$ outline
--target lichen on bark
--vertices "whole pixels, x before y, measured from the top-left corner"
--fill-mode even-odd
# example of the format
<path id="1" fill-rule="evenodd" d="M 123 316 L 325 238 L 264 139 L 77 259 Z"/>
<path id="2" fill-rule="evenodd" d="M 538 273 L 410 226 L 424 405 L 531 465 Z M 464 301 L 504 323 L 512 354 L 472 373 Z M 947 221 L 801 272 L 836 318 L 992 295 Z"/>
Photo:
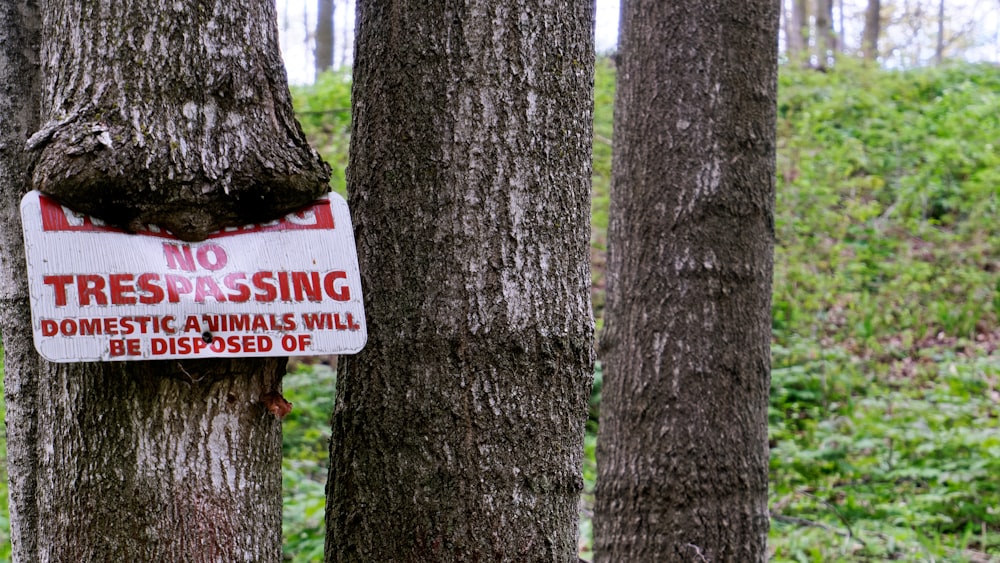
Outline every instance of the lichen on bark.
<path id="1" fill-rule="evenodd" d="M 28 148 L 38 153 L 33 178 L 35 188 L 78 210 L 127 228 L 157 223 L 184 240 L 199 240 L 220 227 L 270 220 L 305 204 L 328 191 L 329 168 L 307 143 L 293 113 L 282 62 L 278 55 L 274 3 L 183 0 L 148 2 L 136 0 L 100 0 L 93 2 L 50 1 L 43 3 L 43 36 L 41 54 L 43 71 L 42 126 L 28 141 Z"/>

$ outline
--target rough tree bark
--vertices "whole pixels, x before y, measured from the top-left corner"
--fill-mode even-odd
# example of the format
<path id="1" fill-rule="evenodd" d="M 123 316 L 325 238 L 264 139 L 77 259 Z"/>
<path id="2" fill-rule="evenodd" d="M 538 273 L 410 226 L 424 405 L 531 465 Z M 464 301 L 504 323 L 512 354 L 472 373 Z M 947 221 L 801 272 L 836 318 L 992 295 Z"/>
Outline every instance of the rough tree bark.
<path id="1" fill-rule="evenodd" d="M 35 0 L 20 1 L 4 2 L 0 7 L 0 331 L 3 337 L 7 440 L 7 468 L 9 484 L 9 502 L 13 557 L 17 561 L 31 561 L 36 550 L 37 509 L 36 505 L 37 441 L 37 421 L 33 412 L 37 405 L 37 386 L 40 367 L 33 343 L 19 204 L 30 183 L 30 160 L 23 143 L 38 126 L 38 93 L 40 89 L 38 54 L 40 15 Z"/>
<path id="2" fill-rule="evenodd" d="M 315 48 L 314 52 L 315 64 L 315 72 L 317 76 L 323 72 L 334 67 L 335 41 L 334 26 L 335 0 L 318 0 L 318 15 L 315 33 Z"/>
<path id="3" fill-rule="evenodd" d="M 590 2 L 472 0 L 464 3 L 383 2 L 359 1 L 349 188 L 363 278 L 370 338 L 364 352 L 344 360 L 338 386 L 328 486 L 327 561 L 565 561 L 575 558 L 583 437 L 592 372 L 592 320 L 589 295 L 588 241 L 593 71 L 593 8 Z"/>
<path id="4" fill-rule="evenodd" d="M 878 55 L 878 43 L 880 32 L 880 0 L 868 0 L 865 16 L 865 23 L 862 40 L 862 45 L 863 59 L 869 63 L 873 63 L 877 61 Z"/>
<path id="5" fill-rule="evenodd" d="M 276 42 L 274 3 L 261 0 L 239 3 L 221 0 L 95 1 L 51 0 L 42 2 L 43 128 L 29 140 L 29 148 L 40 153 L 33 179 L 36 188 L 83 211 L 121 225 L 159 224 L 183 238 L 196 241 L 220 226 L 270 219 L 297 208 L 324 191 L 329 172 L 306 142 L 292 112 L 285 74 Z"/>
<path id="6" fill-rule="evenodd" d="M 4 183 L 4 311 L 17 313 L 4 321 L 9 439 L 18 449 L 12 456 L 11 493 L 15 551 L 22 561 L 279 561 L 281 557 L 280 423 L 265 410 L 261 396 L 280 389 L 283 359 L 70 364 L 48 364 L 24 347 L 32 341 L 24 294 L 23 257 L 15 203 L 26 189 L 27 161 L 19 152 L 26 145 L 34 163 L 33 186 L 72 207 L 128 228 L 147 223 L 163 225 L 185 240 L 199 240 L 216 227 L 271 219 L 309 201 L 327 189 L 328 169 L 308 146 L 293 116 L 283 69 L 277 49 L 274 4 L 267 0 L 236 3 L 223 1 L 47 0 L 41 1 L 40 82 L 5 81 L 4 103 L 14 108 L 17 127 L 4 141 L 3 165 L 15 168 L 14 183 Z M 1 27 L 16 42 L 34 27 Z M 28 138 L 36 110 L 45 124 Z M 29 107 L 24 100 L 40 100 L 40 108 Z M 30 69 L 31 54 L 18 64 Z"/>
<path id="7" fill-rule="evenodd" d="M 599 348 L 606 365 L 598 445 L 598 478 L 595 512 L 595 550 L 598 561 L 752 562 L 766 560 L 768 451 L 767 414 L 770 362 L 770 305 L 773 239 L 778 0 L 753 0 L 737 3 L 721 0 L 693 3 L 625 0 L 622 6 L 609 238 L 607 325 Z"/>

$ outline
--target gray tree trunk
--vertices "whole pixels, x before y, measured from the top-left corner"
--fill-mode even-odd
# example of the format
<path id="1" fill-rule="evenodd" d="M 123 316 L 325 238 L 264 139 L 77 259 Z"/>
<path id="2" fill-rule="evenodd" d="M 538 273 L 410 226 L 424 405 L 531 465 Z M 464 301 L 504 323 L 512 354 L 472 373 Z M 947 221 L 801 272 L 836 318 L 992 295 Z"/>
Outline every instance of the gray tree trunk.
<path id="1" fill-rule="evenodd" d="M 836 55 L 836 36 L 833 25 L 833 0 L 816 0 L 816 13 L 815 22 L 816 28 L 817 68 L 822 70 L 829 67 Z"/>
<path id="2" fill-rule="evenodd" d="M 323 72 L 332 69 L 334 65 L 335 41 L 334 25 L 335 5 L 335 0 L 318 0 L 318 15 L 315 33 L 315 70 L 317 77 Z"/>
<path id="3" fill-rule="evenodd" d="M 20 150 L 27 145 L 34 162 L 33 186 L 72 207 L 126 227 L 155 222 L 187 240 L 199 240 L 216 227 L 272 219 L 326 191 L 327 168 L 306 142 L 292 114 L 284 72 L 277 49 L 274 4 L 267 0 L 240 3 L 180 1 L 141 2 L 137 0 L 59 1 L 41 2 L 41 80 L 32 81 L 32 49 L 18 61 L 22 79 L 4 82 L 3 103 L 12 108 L 18 126 L 4 146 L 3 161 L 15 174 L 4 174 L 4 314 L 4 331 L 11 473 L 12 525 L 18 561 L 279 561 L 281 557 L 280 423 L 267 412 L 261 397 L 279 389 L 285 361 L 279 359 L 58 364 L 43 363 L 30 348 L 31 326 L 27 314 L 19 220 L 12 213 L 26 188 L 29 162 Z M 17 42 L 36 27 L 1 26 Z M 38 123 L 45 124 L 29 139 L 27 133 Z M 29 107 L 24 100 L 40 100 L 40 108 Z"/>
<path id="4" fill-rule="evenodd" d="M 349 188 L 359 249 L 370 338 L 364 351 L 344 361 L 338 384 L 328 486 L 327 561 L 575 561 L 583 437 L 592 372 L 592 316 L 590 311 L 588 253 L 593 63 L 593 8 L 590 2 L 472 0 L 466 3 L 380 2 L 359 1 Z"/>
<path id="5" fill-rule="evenodd" d="M 599 348 L 606 365 L 598 445 L 598 478 L 594 521 L 596 561 L 752 562 L 766 560 L 768 459 L 767 426 L 770 351 L 777 62 L 778 0 L 711 1 L 696 3 L 625 0 L 623 10 L 615 117 L 614 162 L 609 233 L 607 325 Z"/>
<path id="6" fill-rule="evenodd" d="M 862 43 L 863 58 L 866 62 L 873 63 L 877 61 L 878 57 L 878 43 L 880 32 L 880 0 L 868 0 L 865 16 L 865 24 L 863 32 Z"/>
<path id="7" fill-rule="evenodd" d="M 934 60 L 934 65 L 941 65 L 944 59 L 945 39 L 945 4 L 944 0 L 939 0 L 937 23 L 937 32 L 935 53 Z"/>
<path id="8" fill-rule="evenodd" d="M 36 479 L 38 462 L 36 409 L 38 404 L 39 361 L 34 349 L 19 206 L 22 195 L 30 188 L 30 159 L 24 148 L 25 141 L 38 127 L 38 94 L 40 87 L 38 52 L 40 20 L 37 3 L 32 0 L 4 2 L 0 7 L 0 331 L 3 337 L 7 440 L 7 469 L 9 484 L 9 502 L 13 557 L 17 561 L 33 561 L 37 544 L 38 512 L 36 502 Z"/>
<path id="9" fill-rule="evenodd" d="M 83 211 L 123 226 L 161 224 L 185 240 L 199 240 L 217 227 L 275 218 L 302 205 L 327 190 L 329 170 L 308 145 L 292 112 L 286 77 L 277 46 L 275 9 L 272 1 L 127 0 L 49 0 L 42 3 L 43 128 L 29 143 L 39 153 L 33 179 L 36 188 Z"/>
<path id="10" fill-rule="evenodd" d="M 792 0 L 792 5 L 791 16 L 786 33 L 787 47 L 789 60 L 794 63 L 798 63 L 804 65 L 808 65 L 808 49 L 809 37 L 808 14 L 808 0 Z"/>

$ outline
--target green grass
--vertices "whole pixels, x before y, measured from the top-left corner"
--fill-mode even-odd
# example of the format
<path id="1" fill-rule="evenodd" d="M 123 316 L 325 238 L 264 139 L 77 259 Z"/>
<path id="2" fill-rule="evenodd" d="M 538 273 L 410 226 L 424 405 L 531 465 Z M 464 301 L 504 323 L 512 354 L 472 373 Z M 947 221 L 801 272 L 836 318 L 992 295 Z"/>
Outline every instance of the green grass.
<path id="1" fill-rule="evenodd" d="M 769 414 L 771 549 L 773 561 L 1000 561 L 1000 293 L 1000 69 L 970 65 L 899 72 L 872 71 L 841 65 L 828 74 L 783 68 L 780 84 L 772 389 Z M 284 425 L 284 550 L 288 561 L 321 561 L 323 542 L 323 493 L 336 377 L 328 366 L 299 364 L 284 381 L 285 395 L 295 406 Z M 310 140 L 334 167 L 334 186 L 342 193 L 349 138 L 349 82 L 345 74 L 325 75 L 317 85 L 294 90 L 297 109 Z M 614 68 L 608 60 L 599 61 L 597 75 L 592 249 L 595 311 L 601 317 L 610 173 Z M 598 364 L 585 447 L 585 489 L 581 514 L 581 554 L 589 559 L 597 422 L 603 373 Z M 5 509 L 0 518 L 0 561 L 10 558 L 8 522 Z M 0 508 L 6 508 L 6 481 L 0 484 Z"/>

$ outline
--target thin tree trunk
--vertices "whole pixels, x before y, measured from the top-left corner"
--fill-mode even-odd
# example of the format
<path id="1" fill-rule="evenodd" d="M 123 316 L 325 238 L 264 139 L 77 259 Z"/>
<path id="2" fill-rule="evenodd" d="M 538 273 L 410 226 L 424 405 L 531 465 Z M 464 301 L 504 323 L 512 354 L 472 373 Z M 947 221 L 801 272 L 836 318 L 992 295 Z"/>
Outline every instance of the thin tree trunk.
<path id="1" fill-rule="evenodd" d="M 318 14 L 315 35 L 315 70 L 317 78 L 322 72 L 332 69 L 334 65 L 335 44 L 334 37 L 335 0 L 318 0 Z"/>
<path id="2" fill-rule="evenodd" d="M 789 29 L 785 32 L 788 42 L 788 50 L 789 60 L 793 62 L 797 62 L 804 65 L 808 65 L 807 47 L 809 40 L 808 15 L 808 0 L 792 0 L 792 9 Z"/>
<path id="3" fill-rule="evenodd" d="M 328 485 L 327 561 L 575 561 L 583 437 L 592 372 L 592 321 L 589 296 L 588 243 L 593 67 L 592 3 L 527 0 L 504 4 L 486 0 L 454 4 L 407 0 L 391 3 L 360 1 L 349 184 L 364 285 L 370 338 L 364 352 L 345 360 L 339 377 Z"/>
<path id="4" fill-rule="evenodd" d="M 271 219 L 325 191 L 329 171 L 307 144 L 293 116 L 277 45 L 274 3 L 264 0 L 235 4 L 227 2 L 100 0 L 42 3 L 41 83 L 12 82 L 26 100 L 40 100 L 44 124 L 26 143 L 36 158 L 33 186 L 74 208 L 126 226 L 155 222 L 187 240 L 199 240 L 216 227 Z M 43 363 L 24 344 L 31 341 L 31 324 L 25 317 L 23 285 L 13 291 L 8 280 L 24 280 L 14 263 L 24 263 L 19 242 L 4 244 L 5 310 L 18 314 L 4 323 L 8 414 L 13 451 L 11 472 L 12 522 L 19 561 L 279 561 L 281 557 L 280 423 L 264 408 L 262 396 L 279 389 L 285 361 L 278 359 L 66 364 Z M 25 147 L 28 108 L 14 113 L 20 124 L 11 148 Z M 4 187 L 5 209 L 13 210 L 24 183 Z M 3 240 L 14 241 L 21 233 L 10 214 L 3 223 Z"/>
<path id="5" fill-rule="evenodd" d="M 606 325 L 600 348 L 605 367 L 598 446 L 598 477 L 594 523 L 596 561 L 759 562 L 766 560 L 768 463 L 767 414 L 770 362 L 770 297 L 773 256 L 773 238 L 778 0 L 752 0 L 740 3 L 718 0 L 695 3 L 624 0 L 615 117 L 614 162 L 610 220 Z"/>
<path id="6" fill-rule="evenodd" d="M 815 22 L 816 28 L 817 68 L 821 70 L 828 68 L 835 57 L 836 53 L 836 38 L 833 26 L 833 0 L 816 0 L 816 9 L 817 7 Z"/>
<path id="7" fill-rule="evenodd" d="M 937 40 L 935 52 L 934 63 L 937 65 L 941 65 L 944 59 L 945 37 L 944 39 L 945 29 L 945 4 L 944 0 L 940 0 L 938 14 Z"/>
<path id="8" fill-rule="evenodd" d="M 0 165 L 0 331 L 3 337 L 4 365 L 4 395 L 6 403 L 6 438 L 12 554 L 15 561 L 32 561 L 36 552 L 39 509 L 36 501 L 37 449 L 37 420 L 39 364 L 34 348 L 19 205 L 30 184 L 30 159 L 24 149 L 25 140 L 38 126 L 38 92 L 40 88 L 40 72 L 38 61 L 40 15 L 35 0 L 5 2 L 0 7 Z"/>
<path id="9" fill-rule="evenodd" d="M 864 61 L 872 64 L 878 60 L 878 43 L 880 32 L 880 0 L 868 0 L 865 16 L 865 24 L 863 32 L 862 47 Z"/>

